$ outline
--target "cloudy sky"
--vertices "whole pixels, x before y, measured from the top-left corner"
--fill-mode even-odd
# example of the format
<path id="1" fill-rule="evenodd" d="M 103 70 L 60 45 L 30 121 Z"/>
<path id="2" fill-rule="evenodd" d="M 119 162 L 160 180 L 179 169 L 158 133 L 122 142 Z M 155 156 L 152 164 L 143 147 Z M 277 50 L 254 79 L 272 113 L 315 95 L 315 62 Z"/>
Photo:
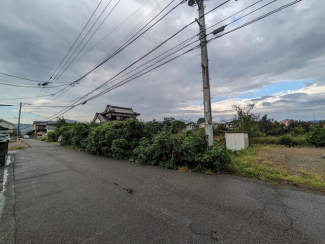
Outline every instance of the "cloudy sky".
<path id="1" fill-rule="evenodd" d="M 307 120 L 325 119 L 325 31 L 323 27 L 324 19 L 325 1 L 305 0 L 253 24 L 217 39 L 209 43 L 210 77 L 212 104 L 214 121 L 233 118 L 233 104 L 244 106 L 254 102 L 256 114 L 268 114 L 278 120 L 287 118 Z M 48 106 L 69 106 L 71 101 L 88 93 L 108 80 L 196 18 L 198 13 L 196 7 L 190 7 L 185 3 L 180 5 L 155 26 L 110 60 L 83 79 L 76 85 L 55 96 L 48 96 L 60 90 L 62 86 L 74 81 L 92 69 L 120 45 L 125 37 L 138 25 L 148 23 L 153 16 L 152 10 L 158 13 L 173 0 L 113 0 L 104 11 L 109 0 L 103 0 L 74 47 L 76 47 L 90 29 L 89 33 L 82 42 L 85 43 L 116 4 L 116 7 L 83 49 L 80 55 L 87 51 L 110 32 L 112 33 L 99 44 L 63 73 L 50 90 L 43 90 L 37 87 L 37 82 L 17 79 L 0 74 L 0 83 L 4 83 L 30 87 L 13 87 L 0 84 L 0 104 L 32 103 L 23 107 L 22 123 L 30 123 L 35 120 L 43 120 L 59 112 L 62 108 Z M 0 1 L 0 72 L 47 82 L 72 45 L 94 11 L 99 1 L 87 0 L 17 0 L 13 1 Z M 140 113 L 143 120 L 160 119 L 171 116 L 180 119 L 190 119 L 195 120 L 203 116 L 200 50 L 196 49 L 137 79 L 131 81 L 83 105 L 78 106 L 66 113 L 63 117 L 83 121 L 91 121 L 96 112 L 102 112 L 107 104 L 129 107 Z M 264 5 L 273 2 L 266 7 L 227 26 L 225 33 L 294 0 L 262 0 L 257 4 L 223 22 L 209 31 L 231 22 Z M 219 22 L 257 1 L 232 0 L 206 16 L 207 27 Z M 133 67 L 135 68 L 198 33 L 198 25 L 194 23 Z M 0 107 L 0 118 L 16 122 L 18 115 L 18 107 Z M 212 0 L 205 3 L 207 11 L 224 2 L 223 0 Z M 124 79 L 124 78 L 95 91 L 92 96 Z M 118 26 L 139 8 L 139 10 L 121 26 L 112 32 Z M 180 2 L 175 0 L 163 14 Z M 104 12 L 94 27 L 90 28 L 102 12 Z M 183 51 L 195 46 L 194 44 Z"/>

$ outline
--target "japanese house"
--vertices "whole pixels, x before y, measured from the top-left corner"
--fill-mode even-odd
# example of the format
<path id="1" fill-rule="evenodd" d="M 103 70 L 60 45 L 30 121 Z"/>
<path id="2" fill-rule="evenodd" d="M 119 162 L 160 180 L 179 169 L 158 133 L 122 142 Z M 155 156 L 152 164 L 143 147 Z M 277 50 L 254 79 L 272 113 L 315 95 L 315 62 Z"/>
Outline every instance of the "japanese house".
<path id="1" fill-rule="evenodd" d="M 107 105 L 103 113 L 96 113 L 94 117 L 93 122 L 102 122 L 119 121 L 124 120 L 129 118 L 133 118 L 136 119 L 140 114 L 135 112 L 132 108 L 121 107 L 109 105 Z"/>

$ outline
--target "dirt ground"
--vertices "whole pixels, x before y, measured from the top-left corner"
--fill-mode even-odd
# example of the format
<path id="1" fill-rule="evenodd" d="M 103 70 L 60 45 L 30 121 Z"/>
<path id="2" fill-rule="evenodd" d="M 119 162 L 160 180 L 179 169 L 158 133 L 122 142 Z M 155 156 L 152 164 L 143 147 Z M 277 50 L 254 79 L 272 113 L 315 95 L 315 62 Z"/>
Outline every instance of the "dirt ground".
<path id="1" fill-rule="evenodd" d="M 274 148 L 262 148 L 258 150 L 258 156 L 261 161 L 259 162 L 265 164 L 278 168 L 283 168 L 289 171 L 291 174 L 303 176 L 305 175 L 307 176 L 311 174 L 316 175 L 325 181 L 325 149 L 309 148 L 295 148 L 279 147 Z"/>

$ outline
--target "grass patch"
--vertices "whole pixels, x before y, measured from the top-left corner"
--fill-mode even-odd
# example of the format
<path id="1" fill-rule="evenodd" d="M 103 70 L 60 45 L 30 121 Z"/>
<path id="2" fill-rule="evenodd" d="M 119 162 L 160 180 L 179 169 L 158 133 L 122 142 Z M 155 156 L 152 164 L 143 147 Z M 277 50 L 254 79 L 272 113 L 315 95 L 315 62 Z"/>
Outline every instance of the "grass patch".
<path id="1" fill-rule="evenodd" d="M 15 146 L 8 147 L 8 150 L 11 151 L 22 149 L 23 149 L 27 148 L 23 146 L 18 147 L 16 146 Z"/>
<path id="2" fill-rule="evenodd" d="M 325 169 L 325 164 L 321 164 L 323 168 L 319 170 L 319 165 L 317 160 L 313 160 L 313 155 L 315 158 L 315 149 L 309 149 L 311 150 L 297 148 L 293 149 L 273 145 L 271 146 L 262 146 L 258 145 L 241 151 L 233 152 L 231 156 L 232 158 L 232 162 L 229 166 L 229 170 L 244 176 L 277 183 L 288 183 L 299 186 L 314 188 L 325 191 L 325 176 L 323 173 Z M 301 163 L 295 159 L 295 156 L 299 154 L 298 149 L 302 153 L 304 153 L 306 158 L 310 158 L 311 162 L 307 162 L 308 165 Z M 322 160 L 320 156 L 318 160 Z"/>

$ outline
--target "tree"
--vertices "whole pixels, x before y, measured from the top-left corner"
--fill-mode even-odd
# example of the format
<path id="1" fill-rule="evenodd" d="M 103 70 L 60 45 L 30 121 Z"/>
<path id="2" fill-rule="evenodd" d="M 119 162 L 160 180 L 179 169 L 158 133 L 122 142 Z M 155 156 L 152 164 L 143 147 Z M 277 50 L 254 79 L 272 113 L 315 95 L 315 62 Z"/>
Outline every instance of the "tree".
<path id="1" fill-rule="evenodd" d="M 242 131 L 246 131 L 248 132 L 250 137 L 253 137 L 258 136 L 259 128 L 257 122 L 259 118 L 259 116 L 254 114 L 255 113 L 251 113 L 251 111 L 254 107 L 254 104 L 250 104 L 252 105 L 248 105 L 246 109 L 243 108 L 238 105 L 233 105 L 233 109 L 236 111 L 237 115 L 234 119 L 233 122 L 235 125 L 235 130 Z"/>
<path id="2" fill-rule="evenodd" d="M 165 117 L 163 122 L 164 126 L 166 126 L 171 128 L 171 132 L 174 134 L 175 134 L 183 130 L 184 128 L 185 130 L 186 124 L 182 121 L 174 119 L 176 118 L 170 117 Z"/>
<path id="3" fill-rule="evenodd" d="M 65 120 L 63 116 L 62 117 L 62 118 L 59 117 L 57 118 L 56 127 L 59 128 L 63 126 L 69 125 L 68 124 Z"/>
<path id="4" fill-rule="evenodd" d="M 310 124 L 308 122 L 302 121 L 292 121 L 287 128 L 287 131 L 288 133 L 301 134 L 310 132 Z"/>
<path id="5" fill-rule="evenodd" d="M 174 122 L 173 120 L 172 127 L 172 133 L 175 134 L 180 132 L 184 130 L 186 126 L 185 122 L 179 120 L 175 120 Z"/>
<path id="6" fill-rule="evenodd" d="M 269 119 L 267 114 L 263 115 L 258 122 L 258 125 L 260 132 L 264 133 L 266 135 L 270 135 L 275 136 L 285 134 L 285 132 L 284 125 L 281 124 L 276 121 L 273 120 L 275 119 Z"/>
<path id="7" fill-rule="evenodd" d="M 34 131 L 32 130 L 26 133 L 26 134 L 30 136 L 34 134 Z"/>
<path id="8" fill-rule="evenodd" d="M 199 118 L 197 122 L 197 124 L 205 123 L 205 119 L 203 118 Z"/>

